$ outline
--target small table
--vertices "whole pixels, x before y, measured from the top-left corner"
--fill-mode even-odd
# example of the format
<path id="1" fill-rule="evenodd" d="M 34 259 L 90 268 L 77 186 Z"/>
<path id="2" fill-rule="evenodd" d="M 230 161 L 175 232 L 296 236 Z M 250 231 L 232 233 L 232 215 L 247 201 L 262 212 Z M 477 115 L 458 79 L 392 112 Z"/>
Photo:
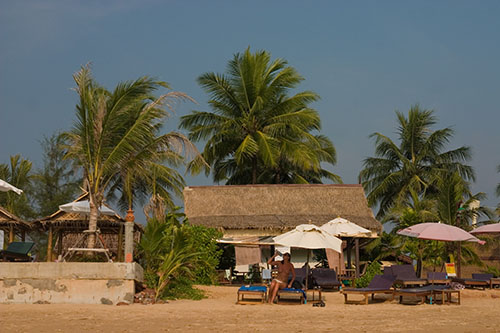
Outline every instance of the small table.
<path id="1" fill-rule="evenodd" d="M 307 302 L 312 304 L 317 303 L 321 303 L 322 301 L 322 292 L 321 288 L 313 288 L 315 289 L 310 289 L 305 292 L 312 292 L 312 298 L 307 297 Z M 317 300 L 316 298 L 316 293 L 318 296 Z"/>
<path id="2" fill-rule="evenodd" d="M 433 290 L 433 294 L 436 295 L 440 294 L 441 296 L 441 304 L 450 304 L 454 303 L 458 305 L 462 304 L 461 303 L 461 296 L 460 291 L 462 290 L 446 289 L 440 289 L 436 290 Z M 457 302 L 453 302 L 452 299 L 452 295 L 453 293 L 457 294 Z"/>
<path id="3" fill-rule="evenodd" d="M 491 278 L 490 281 L 490 289 L 492 289 L 495 285 L 499 285 L 500 287 L 500 278 Z"/>

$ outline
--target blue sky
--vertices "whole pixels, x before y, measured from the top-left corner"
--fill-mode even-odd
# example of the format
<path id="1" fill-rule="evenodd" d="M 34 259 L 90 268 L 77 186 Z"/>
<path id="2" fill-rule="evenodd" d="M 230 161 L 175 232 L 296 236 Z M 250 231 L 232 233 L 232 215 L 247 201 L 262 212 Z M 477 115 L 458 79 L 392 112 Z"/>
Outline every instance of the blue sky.
<path id="1" fill-rule="evenodd" d="M 364 158 L 373 154 L 374 144 L 367 136 L 376 131 L 395 137 L 395 110 L 406 112 L 415 103 L 436 111 L 439 122 L 436 128 L 450 126 L 457 132 L 448 149 L 466 145 L 472 146 L 477 181 L 472 190 L 488 193 L 487 205 L 494 206 L 500 200 L 493 194 L 500 177 L 495 168 L 500 164 L 499 98 L 500 94 L 500 1 L 488 1 L 281 1 L 14 1 L 0 0 L 0 163 L 7 163 L 9 156 L 18 153 L 40 165 L 41 157 L 39 142 L 45 135 L 70 128 L 75 116 L 76 94 L 70 89 L 74 86 L 72 75 L 81 65 L 91 62 L 95 78 L 110 89 L 119 81 L 150 75 L 169 82 L 174 90 L 188 92 L 199 104 L 182 104 L 167 122 L 165 131 L 176 130 L 180 116 L 194 109 L 207 110 L 207 97 L 196 83 L 196 78 L 205 71 L 223 72 L 229 58 L 249 46 L 254 50 L 265 49 L 274 57 L 284 58 L 305 77 L 301 90 L 309 89 L 319 93 L 321 100 L 313 104 L 322 117 L 322 133 L 330 137 L 337 149 L 338 164 L 332 169 L 348 183 L 355 183 Z M 203 175 L 186 179 L 189 185 L 211 184 L 211 180 Z"/>

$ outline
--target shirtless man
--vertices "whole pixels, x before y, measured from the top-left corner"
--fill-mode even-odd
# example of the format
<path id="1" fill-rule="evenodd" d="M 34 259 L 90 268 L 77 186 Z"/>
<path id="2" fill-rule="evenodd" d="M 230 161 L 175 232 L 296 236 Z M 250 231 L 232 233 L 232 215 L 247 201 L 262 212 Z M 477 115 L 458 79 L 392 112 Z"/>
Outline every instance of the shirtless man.
<path id="1" fill-rule="evenodd" d="M 275 253 L 268 261 L 269 265 L 278 265 L 278 274 L 276 278 L 272 280 L 271 287 L 270 285 L 269 302 L 272 305 L 279 289 L 282 289 L 286 287 L 290 288 L 295 280 L 295 273 L 294 266 L 290 263 L 291 255 L 288 253 L 283 254 L 283 261 L 274 261 L 274 259 L 279 253 Z M 287 286 L 288 277 L 291 271 L 292 277 L 291 281 Z"/>

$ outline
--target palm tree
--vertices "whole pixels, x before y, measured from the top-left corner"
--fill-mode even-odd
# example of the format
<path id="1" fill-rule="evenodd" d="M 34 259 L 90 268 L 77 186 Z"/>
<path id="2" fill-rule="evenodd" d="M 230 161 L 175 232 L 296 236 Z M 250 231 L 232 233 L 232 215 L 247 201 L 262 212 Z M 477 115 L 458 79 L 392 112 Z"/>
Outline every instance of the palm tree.
<path id="1" fill-rule="evenodd" d="M 90 207 L 89 230 L 96 231 L 98 215 L 98 208 L 102 205 L 106 192 L 119 175 L 126 174 L 130 180 L 135 179 L 134 174 L 142 175 L 154 165 L 159 168 L 172 152 L 185 147 L 193 148 L 189 140 L 180 134 L 170 135 L 160 135 L 159 131 L 167 114 L 165 107 L 171 107 L 172 100 L 187 99 L 187 95 L 177 92 L 170 92 L 157 97 L 153 94 L 160 88 L 169 88 L 166 83 L 147 77 L 142 77 L 136 80 L 119 83 L 113 91 L 109 91 L 97 84 L 91 75 L 89 66 L 85 66 L 73 76 L 76 83 L 76 90 L 80 99 L 76 107 L 77 120 L 72 130 L 63 134 L 68 143 L 66 157 L 74 160 L 83 171 L 84 186 L 89 193 Z M 87 246 L 94 247 L 95 235 L 90 234 Z"/>
<path id="2" fill-rule="evenodd" d="M 211 73 L 205 73 L 198 78 L 198 82 L 210 96 L 211 112 L 195 111 L 181 118 L 181 127 L 189 130 L 189 138 L 194 141 L 207 140 L 202 155 L 212 168 L 214 181 L 225 181 L 230 184 L 237 184 L 267 182 L 281 182 L 283 178 L 306 181 L 307 178 L 320 178 L 324 173 L 320 162 L 335 163 L 335 150 L 327 137 L 312 135 L 311 131 L 320 130 L 320 121 L 318 113 L 307 105 L 320 97 L 312 91 L 304 91 L 289 97 L 289 93 L 304 79 L 282 59 L 271 60 L 270 54 L 264 50 L 252 54 L 249 48 L 242 54 L 236 53 L 228 65 L 227 75 Z M 310 177 L 313 172 L 315 177 Z"/>
<path id="3" fill-rule="evenodd" d="M 472 230 L 472 220 L 480 216 L 484 216 L 488 218 L 492 218 L 492 213 L 487 207 L 476 207 L 474 203 L 485 198 L 485 194 L 481 192 L 476 194 L 471 193 L 468 182 L 463 179 L 457 171 L 453 172 L 443 172 L 437 177 L 436 186 L 438 190 L 436 197 L 436 204 L 438 217 L 440 222 L 456 226 L 468 231 Z M 477 264 L 481 263 L 478 256 L 474 250 L 470 245 L 462 244 L 451 244 L 457 251 L 457 272 L 460 276 L 462 260 Z"/>
<path id="4" fill-rule="evenodd" d="M 33 176 L 31 171 L 32 167 L 32 162 L 23 158 L 19 155 L 10 156 L 10 164 L 0 164 L 0 179 L 4 180 L 16 187 L 23 190 L 23 192 L 20 196 L 12 191 L 6 192 L 0 192 L 0 206 L 2 206 L 15 215 L 27 219 L 35 217 L 35 213 L 31 207 L 29 196 L 31 192 Z"/>
<path id="5" fill-rule="evenodd" d="M 373 206 L 379 204 L 378 218 L 383 217 L 391 207 L 408 199 L 412 189 L 419 195 L 429 191 L 434 191 L 434 184 L 437 173 L 447 170 L 458 171 L 460 175 L 467 180 L 474 180 L 474 173 L 472 167 L 462 163 L 470 160 L 470 148 L 464 146 L 453 150 L 443 151 L 445 146 L 453 136 L 453 129 L 447 128 L 432 131 L 431 127 L 437 121 L 432 110 L 422 110 L 417 104 L 409 110 L 407 119 L 401 112 L 396 112 L 399 126 L 397 131 L 399 142 L 399 146 L 388 137 L 380 133 L 374 133 L 370 136 L 376 140 L 375 156 L 364 159 L 364 168 L 359 175 L 359 181 L 368 193 L 368 203 Z"/>

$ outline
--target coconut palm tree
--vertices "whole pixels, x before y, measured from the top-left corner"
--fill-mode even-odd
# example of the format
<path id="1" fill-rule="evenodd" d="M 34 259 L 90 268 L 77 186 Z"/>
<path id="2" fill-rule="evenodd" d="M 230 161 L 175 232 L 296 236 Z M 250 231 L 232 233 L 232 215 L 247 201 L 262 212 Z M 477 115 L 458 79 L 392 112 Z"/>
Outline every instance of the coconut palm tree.
<path id="1" fill-rule="evenodd" d="M 492 217 L 492 212 L 486 207 L 481 206 L 477 207 L 475 203 L 485 198 L 485 194 L 481 192 L 474 194 L 471 193 L 469 183 L 464 180 L 457 171 L 453 172 L 444 172 L 440 173 L 436 180 L 437 195 L 435 196 L 437 212 L 440 222 L 456 226 L 468 231 L 472 230 L 472 223 L 473 219 L 483 216 L 489 219 Z M 457 272 L 460 276 L 461 266 L 463 261 L 475 264 L 482 264 L 474 248 L 467 244 L 449 244 L 448 249 L 454 248 L 457 252 Z"/>
<path id="2" fill-rule="evenodd" d="M 459 172 L 460 176 L 468 180 L 474 180 L 473 167 L 463 164 L 470 159 L 470 148 L 465 146 L 452 150 L 444 151 L 445 146 L 453 136 L 453 131 L 450 127 L 433 131 L 431 127 L 437 121 L 432 110 L 421 109 L 417 104 L 409 110 L 408 117 L 397 111 L 399 145 L 388 137 L 378 132 L 371 135 L 376 141 L 375 157 L 369 157 L 364 160 L 364 168 L 359 175 L 359 181 L 368 193 L 368 203 L 373 206 L 379 204 L 379 209 L 377 217 L 381 218 L 393 206 L 408 199 L 412 190 L 420 195 L 433 189 L 437 173 L 448 170 Z"/>
<path id="3" fill-rule="evenodd" d="M 89 66 L 84 66 L 73 76 L 76 84 L 75 89 L 79 96 L 79 102 L 76 107 L 77 119 L 72 130 L 63 134 L 68 143 L 66 158 L 72 158 L 83 171 L 84 186 L 89 193 L 90 205 L 89 230 L 96 231 L 98 215 L 98 208 L 102 205 L 106 192 L 119 175 L 126 174 L 130 184 L 135 178 L 135 174 L 142 175 L 155 166 L 160 169 L 172 152 L 179 152 L 181 148 L 194 148 L 186 137 L 178 133 L 161 135 L 159 133 L 169 107 L 177 100 L 189 99 L 188 95 L 178 92 L 169 92 L 158 97 L 153 94 L 160 88 L 170 88 L 166 83 L 147 77 L 142 77 L 134 81 L 120 82 L 112 92 L 101 86 L 93 79 Z M 88 246 L 93 247 L 95 243 L 95 235 L 91 234 L 88 240 Z"/>
<path id="4" fill-rule="evenodd" d="M 189 138 L 194 141 L 207 140 L 202 155 L 212 168 L 214 181 L 225 181 L 231 184 L 270 182 L 279 182 L 289 173 L 291 178 L 305 180 L 310 173 L 315 173 L 316 178 L 321 178 L 322 173 L 321 162 L 335 163 L 335 151 L 331 142 L 326 137 L 310 134 L 320 129 L 320 121 L 318 113 L 307 105 L 320 97 L 315 93 L 307 90 L 290 96 L 290 92 L 304 79 L 282 59 L 271 60 L 270 54 L 264 50 L 252 54 L 249 48 L 242 54 L 236 54 L 228 64 L 227 74 L 205 73 L 198 78 L 198 82 L 210 96 L 211 112 L 195 111 L 181 118 L 181 127 L 189 130 Z"/>

